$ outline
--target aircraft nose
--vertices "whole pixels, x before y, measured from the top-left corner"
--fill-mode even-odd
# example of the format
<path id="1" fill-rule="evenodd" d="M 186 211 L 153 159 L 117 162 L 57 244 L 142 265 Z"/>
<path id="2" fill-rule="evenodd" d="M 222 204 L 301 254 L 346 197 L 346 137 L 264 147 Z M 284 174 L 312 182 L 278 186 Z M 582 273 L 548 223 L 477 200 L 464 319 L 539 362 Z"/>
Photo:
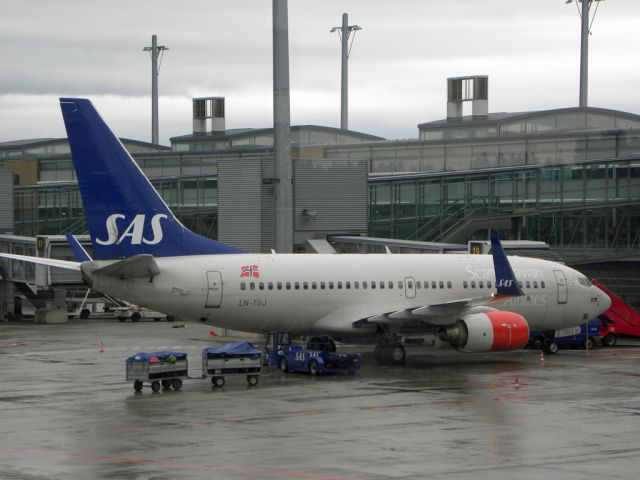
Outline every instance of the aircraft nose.
<path id="1" fill-rule="evenodd" d="M 599 314 L 603 313 L 611 307 L 612 302 L 609 296 L 600 290 L 595 287 L 594 287 L 598 295 L 599 303 Z"/>

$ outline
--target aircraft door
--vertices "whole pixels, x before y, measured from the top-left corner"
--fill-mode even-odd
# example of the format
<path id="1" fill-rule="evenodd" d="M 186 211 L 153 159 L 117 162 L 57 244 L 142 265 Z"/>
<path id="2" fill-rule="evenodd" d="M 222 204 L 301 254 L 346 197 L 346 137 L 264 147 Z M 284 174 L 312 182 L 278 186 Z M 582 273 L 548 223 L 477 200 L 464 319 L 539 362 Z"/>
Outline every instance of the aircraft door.
<path id="1" fill-rule="evenodd" d="M 206 271 L 207 283 L 207 295 L 205 307 L 219 307 L 221 303 L 223 290 L 222 285 L 221 273 L 217 271 Z"/>
<path id="2" fill-rule="evenodd" d="M 554 274 L 556 278 L 557 283 L 558 295 L 557 300 L 559 304 L 566 304 L 568 300 L 568 286 L 566 278 L 564 274 L 561 270 L 554 270 Z"/>
<path id="3" fill-rule="evenodd" d="M 405 290 L 405 294 L 406 298 L 415 298 L 416 294 L 416 290 L 415 281 L 413 277 L 406 277 L 404 278 Z"/>

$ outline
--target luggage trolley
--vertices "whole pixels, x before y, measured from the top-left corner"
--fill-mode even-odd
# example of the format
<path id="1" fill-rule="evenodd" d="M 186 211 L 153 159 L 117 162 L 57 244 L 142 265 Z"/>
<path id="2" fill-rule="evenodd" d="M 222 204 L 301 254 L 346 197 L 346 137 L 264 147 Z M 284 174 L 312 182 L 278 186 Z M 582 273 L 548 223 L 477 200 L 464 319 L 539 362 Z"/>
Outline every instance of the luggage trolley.
<path id="1" fill-rule="evenodd" d="M 217 347 L 210 347 L 203 349 L 202 356 L 202 371 L 203 379 L 210 375 L 212 384 L 217 387 L 222 387 L 225 383 L 225 375 L 246 375 L 246 379 L 250 386 L 254 386 L 258 384 L 261 372 L 262 360 L 262 352 L 254 347 L 249 341 L 227 343 Z"/>
<path id="2" fill-rule="evenodd" d="M 187 354 L 183 352 L 171 351 L 161 351 L 152 353 L 142 352 L 137 353 L 126 359 L 126 381 L 134 381 L 133 386 L 137 392 L 141 391 L 145 382 L 151 382 L 151 388 L 154 392 L 158 392 L 160 388 L 169 389 L 172 387 L 178 391 L 182 386 L 182 380 L 188 378 L 188 365 Z"/>

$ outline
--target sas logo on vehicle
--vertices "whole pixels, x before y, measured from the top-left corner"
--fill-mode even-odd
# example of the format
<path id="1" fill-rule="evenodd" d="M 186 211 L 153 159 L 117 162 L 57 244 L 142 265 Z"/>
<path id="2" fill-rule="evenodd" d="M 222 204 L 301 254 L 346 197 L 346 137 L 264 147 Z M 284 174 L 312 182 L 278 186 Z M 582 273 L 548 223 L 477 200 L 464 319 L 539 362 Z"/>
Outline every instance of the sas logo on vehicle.
<path id="1" fill-rule="evenodd" d="M 146 218 L 146 214 L 137 214 L 134 218 L 128 225 L 122 234 L 119 233 L 118 222 L 126 219 L 125 215 L 116 213 L 109 216 L 106 221 L 106 228 L 108 235 L 107 239 L 96 238 L 96 242 L 101 245 L 120 245 L 125 239 L 129 238 L 132 245 L 139 245 L 142 243 L 149 245 L 155 245 L 161 242 L 163 238 L 163 232 L 160 224 L 161 220 L 169 217 L 165 214 L 157 214 L 152 217 L 150 223 L 153 237 L 149 239 L 143 237 Z"/>

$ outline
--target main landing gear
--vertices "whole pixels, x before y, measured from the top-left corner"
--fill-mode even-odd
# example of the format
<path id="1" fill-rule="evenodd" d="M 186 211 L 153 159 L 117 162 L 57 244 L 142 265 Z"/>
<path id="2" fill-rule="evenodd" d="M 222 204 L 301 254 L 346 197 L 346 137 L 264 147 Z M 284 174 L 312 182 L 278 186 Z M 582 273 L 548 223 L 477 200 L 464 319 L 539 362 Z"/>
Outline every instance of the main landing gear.
<path id="1" fill-rule="evenodd" d="M 396 341 L 388 342 L 390 341 L 384 341 L 377 344 L 374 351 L 374 358 L 379 364 L 386 365 L 401 365 L 405 363 L 406 353 L 402 344 Z"/>

